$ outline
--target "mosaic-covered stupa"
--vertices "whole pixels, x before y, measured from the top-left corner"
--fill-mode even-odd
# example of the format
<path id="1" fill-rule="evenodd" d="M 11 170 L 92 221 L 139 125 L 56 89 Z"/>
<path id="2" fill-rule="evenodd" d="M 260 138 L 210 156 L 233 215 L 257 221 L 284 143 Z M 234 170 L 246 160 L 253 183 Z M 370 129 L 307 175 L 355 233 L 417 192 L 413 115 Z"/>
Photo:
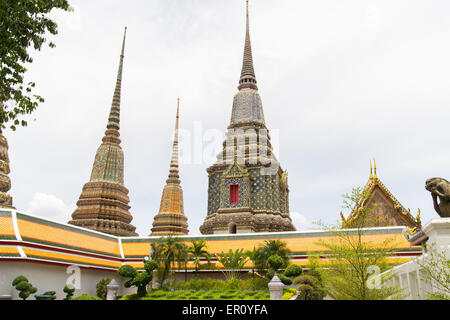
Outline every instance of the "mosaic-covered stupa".
<path id="1" fill-rule="evenodd" d="M 181 187 L 179 175 L 178 133 L 179 127 L 179 99 L 178 99 L 176 119 L 172 153 L 170 164 L 169 175 L 165 185 L 161 199 L 160 208 L 158 213 L 154 218 L 153 226 L 150 236 L 179 235 L 184 235 L 188 234 L 188 229 L 187 218 L 184 214 L 183 195 L 183 191 Z"/>
<path id="2" fill-rule="evenodd" d="M 231 119 L 223 146 L 223 150 L 217 157 L 217 161 L 207 169 L 209 179 L 208 186 L 208 209 L 207 216 L 200 228 L 201 234 L 237 233 L 295 231 L 289 213 L 289 189 L 287 181 L 287 173 L 281 169 L 278 161 L 272 151 L 270 136 L 265 123 L 261 98 L 259 94 L 254 70 L 249 30 L 248 0 L 246 6 L 246 33 L 242 68 L 238 88 L 238 93 L 234 96 Z"/>
<path id="3" fill-rule="evenodd" d="M 84 186 L 77 204 L 77 208 L 72 215 L 72 220 L 68 223 L 78 226 L 118 236 L 136 236 L 135 227 L 130 224 L 132 217 L 129 211 L 130 207 L 129 204 L 128 190 L 124 185 L 124 155 L 120 143 L 119 134 L 121 86 L 122 74 L 126 33 L 126 28 L 125 28 L 120 59 L 118 74 L 106 131 L 101 144 L 96 153 L 90 179 Z"/>

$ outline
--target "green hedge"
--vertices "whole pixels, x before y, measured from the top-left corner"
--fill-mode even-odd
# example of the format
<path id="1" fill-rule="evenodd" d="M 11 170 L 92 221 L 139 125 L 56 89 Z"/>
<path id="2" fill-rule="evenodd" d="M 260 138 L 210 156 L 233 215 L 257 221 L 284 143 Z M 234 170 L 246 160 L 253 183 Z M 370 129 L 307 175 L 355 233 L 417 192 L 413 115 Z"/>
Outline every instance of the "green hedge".
<path id="1" fill-rule="evenodd" d="M 224 289 L 245 290 L 264 290 L 268 288 L 268 279 L 255 278 L 257 279 L 248 279 L 244 280 L 240 279 L 230 279 L 225 281 L 221 280 L 209 279 L 193 279 L 189 281 L 176 283 L 172 286 L 176 290 L 220 290 Z"/>
<path id="2" fill-rule="evenodd" d="M 270 294 L 268 290 L 257 290 L 253 291 L 245 290 L 240 290 L 226 289 L 224 290 L 179 290 L 175 291 L 159 290 L 155 290 L 148 292 L 146 296 L 142 297 L 138 297 L 137 294 L 134 294 L 123 297 L 119 300 L 270 300 Z"/>

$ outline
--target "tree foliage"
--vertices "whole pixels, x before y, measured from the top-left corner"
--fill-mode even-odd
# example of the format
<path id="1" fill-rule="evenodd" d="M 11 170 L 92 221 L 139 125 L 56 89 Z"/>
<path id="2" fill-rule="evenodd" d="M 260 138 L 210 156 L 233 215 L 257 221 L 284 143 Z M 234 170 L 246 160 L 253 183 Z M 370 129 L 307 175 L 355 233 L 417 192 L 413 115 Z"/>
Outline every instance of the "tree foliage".
<path id="1" fill-rule="evenodd" d="M 278 240 L 265 240 L 264 244 L 258 248 L 254 254 L 254 264 L 259 272 L 263 272 L 269 268 L 268 261 L 269 257 L 273 255 L 277 255 L 281 257 L 283 261 L 283 267 L 286 267 L 288 265 L 289 261 L 290 250 L 287 248 L 287 244 L 283 241 L 276 239 Z"/>
<path id="2" fill-rule="evenodd" d="M 295 264 L 291 264 L 285 269 L 284 274 L 285 276 L 290 277 L 290 278 L 299 276 L 302 272 L 303 271 L 301 267 L 301 266 Z"/>
<path id="3" fill-rule="evenodd" d="M 440 251 L 434 243 L 430 245 L 425 244 L 426 251 L 424 255 L 416 260 L 422 271 L 422 279 L 420 280 L 427 282 L 433 290 L 425 292 L 428 299 L 433 300 L 450 300 L 450 260 L 445 252 L 446 248 Z"/>
<path id="4" fill-rule="evenodd" d="M 19 291 L 19 297 L 25 300 L 32 294 L 37 292 L 37 288 L 33 287 L 26 277 L 22 275 L 20 275 L 13 280 L 12 285 L 13 286 Z"/>
<path id="5" fill-rule="evenodd" d="M 112 280 L 113 279 L 107 278 L 102 278 L 96 285 L 96 295 L 100 298 L 104 300 L 106 300 L 107 292 L 107 287 Z"/>
<path id="6" fill-rule="evenodd" d="M 0 5 L 0 132 L 8 122 L 12 122 L 10 128 L 15 130 L 17 125 L 26 126 L 27 122 L 23 119 L 19 121 L 18 116 L 32 113 L 40 103 L 44 102 L 43 97 L 31 93 L 36 84 L 32 81 L 24 85 L 24 77 L 27 63 L 32 63 L 33 59 L 30 54 L 31 48 L 39 51 L 46 40 L 46 33 L 53 35 L 58 34 L 57 24 L 47 16 L 54 9 L 71 10 L 67 0 L 1 0 Z M 49 42 L 49 47 L 55 47 L 54 43 Z"/>
<path id="7" fill-rule="evenodd" d="M 334 237 L 330 240 L 321 239 L 316 243 L 326 249 L 326 254 L 330 257 L 325 279 L 325 284 L 327 292 L 333 299 L 340 300 L 363 300 L 386 299 L 395 296 L 400 293 L 400 289 L 378 285 L 371 285 L 373 278 L 377 276 L 374 272 L 379 274 L 388 268 L 386 259 L 393 250 L 395 246 L 393 239 L 388 238 L 382 241 L 372 242 L 363 236 L 368 232 L 364 227 L 367 223 L 367 219 L 371 219 L 371 215 L 372 207 L 366 206 L 369 203 L 370 195 L 367 191 L 360 188 L 354 188 L 351 194 L 344 195 L 344 203 L 343 208 L 348 209 L 358 208 L 358 214 L 352 219 L 350 229 L 342 229 L 342 225 L 330 226 L 324 226 Z"/>
<path id="8" fill-rule="evenodd" d="M 211 256 L 209 252 L 205 249 L 207 248 L 205 240 L 201 240 L 197 241 L 193 240 L 191 241 L 191 245 L 188 249 L 188 252 L 192 255 L 195 268 L 195 272 L 196 276 L 201 264 L 201 260 L 202 258 L 206 258 L 208 262 L 208 264 L 211 260 Z"/>
<path id="9" fill-rule="evenodd" d="M 299 294 L 298 295 L 297 300 L 323 300 L 326 294 L 326 292 L 322 286 L 317 278 L 311 275 L 307 274 L 305 275 L 300 275 L 294 280 L 294 284 L 298 285 L 298 290 Z"/>
<path id="10" fill-rule="evenodd" d="M 187 246 L 181 241 L 178 238 L 171 236 L 159 238 L 157 242 L 151 244 L 151 255 L 152 259 L 156 261 L 158 265 L 157 272 L 157 280 L 160 287 L 164 286 L 165 282 L 169 277 L 177 263 L 179 264 L 187 261 Z"/>
<path id="11" fill-rule="evenodd" d="M 62 300 L 70 300 L 74 294 L 75 290 L 75 288 L 74 286 L 70 284 L 66 284 L 63 289 L 63 292 L 66 293 L 66 297 Z"/>
<path id="12" fill-rule="evenodd" d="M 123 285 L 127 288 L 130 288 L 131 286 L 135 286 L 138 288 L 137 295 L 141 297 L 146 295 L 147 292 L 146 287 L 152 279 L 152 275 L 153 271 L 158 267 L 158 263 L 153 260 L 145 262 L 144 267 L 145 271 L 139 273 L 133 266 L 129 265 L 124 265 L 120 267 L 118 271 L 119 275 L 126 278 L 131 278 Z"/>
<path id="13" fill-rule="evenodd" d="M 234 251 L 230 248 L 227 254 L 223 252 L 216 255 L 219 261 L 224 267 L 223 273 L 225 274 L 226 279 L 233 279 L 238 278 L 238 271 L 242 269 L 248 260 L 248 258 L 243 249 L 237 249 Z"/>

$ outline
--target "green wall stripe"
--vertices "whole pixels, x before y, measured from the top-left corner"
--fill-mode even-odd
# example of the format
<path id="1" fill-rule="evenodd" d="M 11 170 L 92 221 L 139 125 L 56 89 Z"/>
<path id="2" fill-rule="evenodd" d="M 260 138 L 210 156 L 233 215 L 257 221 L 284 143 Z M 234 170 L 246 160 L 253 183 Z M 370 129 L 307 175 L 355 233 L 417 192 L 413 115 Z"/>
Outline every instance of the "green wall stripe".
<path id="1" fill-rule="evenodd" d="M 9 217 L 11 217 L 11 212 L 9 211 L 0 211 L 0 216 Z"/>
<path id="2" fill-rule="evenodd" d="M 1 235 L 0 236 L 0 240 L 16 240 L 16 237 L 15 236 Z"/>

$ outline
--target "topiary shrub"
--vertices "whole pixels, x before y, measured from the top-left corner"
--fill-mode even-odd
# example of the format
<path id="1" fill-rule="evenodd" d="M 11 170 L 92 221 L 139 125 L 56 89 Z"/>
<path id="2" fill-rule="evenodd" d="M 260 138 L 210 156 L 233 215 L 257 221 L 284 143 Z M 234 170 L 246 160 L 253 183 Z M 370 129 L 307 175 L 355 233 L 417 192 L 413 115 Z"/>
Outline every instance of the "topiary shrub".
<path id="1" fill-rule="evenodd" d="M 42 293 L 44 294 L 35 295 L 36 300 L 55 300 L 56 298 L 56 292 L 54 291 L 48 291 L 46 292 Z"/>
<path id="2" fill-rule="evenodd" d="M 66 297 L 62 300 L 70 300 L 73 295 L 74 295 L 75 287 L 73 285 L 69 284 L 70 285 L 65 285 L 63 289 L 63 292 L 66 293 Z"/>
<path id="3" fill-rule="evenodd" d="M 278 276 L 281 282 L 285 285 L 287 285 L 287 286 L 292 284 L 292 279 L 288 277 L 283 274 L 279 274 Z"/>
<path id="4" fill-rule="evenodd" d="M 275 273 L 276 272 L 272 269 L 269 269 L 266 274 L 267 279 L 270 280 L 274 277 Z"/>
<path id="5" fill-rule="evenodd" d="M 103 278 L 97 283 L 96 288 L 96 295 L 100 298 L 104 300 L 106 299 L 107 291 L 107 285 L 113 280 L 109 278 Z"/>
<path id="6" fill-rule="evenodd" d="M 29 297 L 29 295 L 37 292 L 37 288 L 33 287 L 28 281 L 28 280 L 25 276 L 21 275 L 20 275 L 13 280 L 12 285 L 13 286 L 19 291 L 19 297 L 25 300 Z"/>
<path id="7" fill-rule="evenodd" d="M 138 296 L 141 297 L 145 296 L 147 293 L 146 287 L 152 279 L 152 272 L 158 267 L 158 263 L 153 260 L 145 262 L 144 267 L 145 271 L 138 273 L 135 268 L 129 265 L 124 265 L 120 267 L 118 271 L 119 275 L 123 277 L 130 278 L 124 285 L 126 288 L 130 288 L 131 286 L 135 286 L 138 288 L 137 293 Z"/>
<path id="8" fill-rule="evenodd" d="M 297 295 L 297 290 L 294 288 L 284 288 L 283 291 L 283 295 L 282 299 L 284 300 L 288 300 L 292 298 L 296 293 Z"/>
<path id="9" fill-rule="evenodd" d="M 102 299 L 96 296 L 92 296 L 88 294 L 83 294 L 81 295 L 76 297 L 70 300 L 102 300 Z"/>
<path id="10" fill-rule="evenodd" d="M 301 266 L 294 264 L 290 264 L 285 270 L 283 274 L 288 277 L 293 278 L 291 277 L 296 277 L 302 274 L 302 270 Z"/>
<path id="11" fill-rule="evenodd" d="M 271 270 L 272 268 L 275 272 L 279 269 L 284 265 L 284 260 L 278 255 L 273 255 L 269 257 L 267 261 L 270 267 Z"/>
<path id="12" fill-rule="evenodd" d="M 323 300 L 326 294 L 318 279 L 310 275 L 301 275 L 295 279 L 295 283 L 299 285 L 298 289 L 299 293 L 297 300 Z"/>
<path id="13" fill-rule="evenodd" d="M 307 274 L 308 275 L 315 277 L 319 282 L 322 287 L 323 285 L 323 279 L 321 273 L 315 269 L 312 269 L 308 271 Z"/>

